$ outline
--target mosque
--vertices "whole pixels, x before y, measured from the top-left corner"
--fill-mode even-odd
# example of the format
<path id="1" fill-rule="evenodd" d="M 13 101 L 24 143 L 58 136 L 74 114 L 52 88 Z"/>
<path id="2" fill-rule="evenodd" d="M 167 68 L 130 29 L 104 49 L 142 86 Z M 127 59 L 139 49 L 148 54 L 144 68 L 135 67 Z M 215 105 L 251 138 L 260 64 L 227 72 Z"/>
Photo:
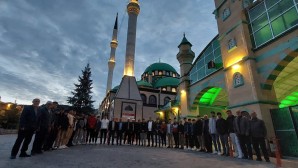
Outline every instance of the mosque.
<path id="1" fill-rule="evenodd" d="M 111 90 L 113 71 L 115 64 L 115 51 L 117 47 L 117 19 L 115 24 L 111 46 L 111 54 L 108 64 L 109 70 L 106 96 L 100 105 L 100 112 L 110 117 L 119 118 L 145 119 L 158 117 L 162 118 L 183 117 L 191 118 L 200 115 L 208 115 L 211 111 L 224 112 L 229 108 L 234 114 L 238 110 L 244 111 L 248 114 L 255 111 L 259 118 L 263 119 L 268 131 L 268 137 L 279 137 L 281 144 L 283 156 L 298 156 L 298 54 L 298 0 L 215 0 L 215 9 L 213 13 L 217 21 L 218 33 L 197 56 L 192 50 L 192 44 L 184 37 L 179 45 L 176 58 L 180 64 L 180 70 L 179 74 L 171 65 L 162 62 L 154 63 L 145 69 L 140 81 L 136 81 L 134 74 L 134 64 L 137 18 L 140 11 L 140 2 L 136 0 L 130 0 L 127 6 L 128 18 L 128 26 L 124 73 L 121 83 Z"/>

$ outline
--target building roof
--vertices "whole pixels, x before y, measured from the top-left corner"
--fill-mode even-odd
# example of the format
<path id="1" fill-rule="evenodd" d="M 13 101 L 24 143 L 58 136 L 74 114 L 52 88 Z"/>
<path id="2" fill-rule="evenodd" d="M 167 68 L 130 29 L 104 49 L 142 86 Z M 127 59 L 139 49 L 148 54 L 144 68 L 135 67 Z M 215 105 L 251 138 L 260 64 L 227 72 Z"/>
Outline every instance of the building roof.
<path id="1" fill-rule="evenodd" d="M 110 90 L 115 92 L 119 89 L 119 85 L 115 86 L 112 90 Z"/>
<path id="2" fill-rule="evenodd" d="M 162 78 L 160 79 L 156 82 L 154 87 L 156 88 L 169 86 L 178 87 L 179 83 L 180 82 L 178 78 L 170 77 L 164 77 L 166 78 Z"/>
<path id="3" fill-rule="evenodd" d="M 138 81 L 137 82 L 138 87 L 139 86 L 146 87 L 153 88 L 152 84 L 149 83 L 149 82 L 142 80 Z"/>
<path id="4" fill-rule="evenodd" d="M 157 62 L 159 63 L 154 63 L 149 66 L 145 69 L 144 73 L 148 73 L 149 71 L 149 73 L 153 72 L 157 70 L 163 71 L 167 71 L 175 73 L 177 73 L 177 71 L 170 65 L 166 63 L 165 63 Z"/>

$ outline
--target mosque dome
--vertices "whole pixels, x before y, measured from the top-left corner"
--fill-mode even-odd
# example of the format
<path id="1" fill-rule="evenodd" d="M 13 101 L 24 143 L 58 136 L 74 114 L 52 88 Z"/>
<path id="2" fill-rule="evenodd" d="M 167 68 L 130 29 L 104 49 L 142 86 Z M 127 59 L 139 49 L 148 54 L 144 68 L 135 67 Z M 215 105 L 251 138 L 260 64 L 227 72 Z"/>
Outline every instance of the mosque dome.
<path id="1" fill-rule="evenodd" d="M 166 78 L 162 78 L 158 80 L 155 84 L 155 88 L 165 87 L 169 86 L 174 87 L 178 87 L 180 80 L 178 78 L 170 77 L 164 77 Z"/>
<path id="2" fill-rule="evenodd" d="M 157 62 L 159 63 L 154 63 L 147 67 L 144 72 L 143 74 L 147 73 L 151 73 L 155 71 L 166 71 L 171 72 L 177 74 L 177 71 L 170 65 L 166 63 Z"/>
<path id="3" fill-rule="evenodd" d="M 137 85 L 142 87 L 146 87 L 153 88 L 152 84 L 149 83 L 149 82 L 142 80 L 138 81 L 137 80 Z"/>

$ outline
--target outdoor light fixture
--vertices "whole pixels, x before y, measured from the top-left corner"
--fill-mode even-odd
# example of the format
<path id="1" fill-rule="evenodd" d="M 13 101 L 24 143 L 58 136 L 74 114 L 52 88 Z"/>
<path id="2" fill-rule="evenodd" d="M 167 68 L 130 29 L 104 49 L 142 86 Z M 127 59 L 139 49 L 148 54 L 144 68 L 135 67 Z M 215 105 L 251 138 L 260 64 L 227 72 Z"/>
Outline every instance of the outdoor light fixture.
<path id="1" fill-rule="evenodd" d="M 240 65 L 238 64 L 236 64 L 231 67 L 235 70 L 238 70 L 240 67 Z"/>

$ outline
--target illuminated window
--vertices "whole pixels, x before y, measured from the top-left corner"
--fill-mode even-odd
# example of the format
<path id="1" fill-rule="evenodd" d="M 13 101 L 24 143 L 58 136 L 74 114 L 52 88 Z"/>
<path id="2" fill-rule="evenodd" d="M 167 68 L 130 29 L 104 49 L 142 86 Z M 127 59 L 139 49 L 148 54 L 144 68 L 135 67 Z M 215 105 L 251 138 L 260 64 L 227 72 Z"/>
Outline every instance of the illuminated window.
<path id="1" fill-rule="evenodd" d="M 172 88 L 172 90 L 171 88 L 172 92 L 176 92 L 177 91 L 176 88 Z"/>
<path id="2" fill-rule="evenodd" d="M 158 75 L 162 76 L 160 75 L 163 75 L 163 73 L 164 72 L 160 71 L 159 70 Z"/>
<path id="3" fill-rule="evenodd" d="M 167 89 L 163 87 L 162 90 L 162 91 L 166 91 Z"/>
<path id="4" fill-rule="evenodd" d="M 176 75 L 177 74 L 173 73 L 173 77 L 176 77 Z"/>

